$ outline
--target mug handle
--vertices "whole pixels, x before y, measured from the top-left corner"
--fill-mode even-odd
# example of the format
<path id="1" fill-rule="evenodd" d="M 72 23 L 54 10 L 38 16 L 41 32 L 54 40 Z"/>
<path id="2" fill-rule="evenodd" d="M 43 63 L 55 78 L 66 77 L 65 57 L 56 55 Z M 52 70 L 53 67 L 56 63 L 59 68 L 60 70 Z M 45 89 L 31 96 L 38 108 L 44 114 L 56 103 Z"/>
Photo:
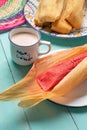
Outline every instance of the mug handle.
<path id="1" fill-rule="evenodd" d="M 51 49 L 51 42 L 47 41 L 41 40 L 39 44 L 39 48 L 41 45 L 45 45 L 48 46 L 48 50 L 43 52 L 39 52 L 38 56 L 39 54 L 39 56 L 42 55 L 49 53 Z"/>

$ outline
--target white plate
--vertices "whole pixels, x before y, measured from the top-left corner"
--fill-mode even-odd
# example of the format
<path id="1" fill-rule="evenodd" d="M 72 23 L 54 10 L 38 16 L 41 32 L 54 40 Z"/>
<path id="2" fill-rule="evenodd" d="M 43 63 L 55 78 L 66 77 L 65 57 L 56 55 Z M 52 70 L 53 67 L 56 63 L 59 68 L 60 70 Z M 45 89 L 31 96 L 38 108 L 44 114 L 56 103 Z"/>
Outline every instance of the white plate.
<path id="1" fill-rule="evenodd" d="M 28 1 L 24 8 L 24 15 L 27 21 L 31 26 L 40 31 L 51 36 L 65 38 L 73 38 L 82 37 L 87 35 L 87 0 L 86 1 L 86 6 L 85 4 L 86 8 L 86 9 L 83 22 L 82 28 L 78 30 L 72 30 L 74 31 L 69 34 L 67 34 L 63 35 L 65 34 L 61 34 L 50 32 L 46 29 L 48 28 L 37 27 L 34 23 L 34 18 L 38 5 L 40 0 L 28 0 Z"/>

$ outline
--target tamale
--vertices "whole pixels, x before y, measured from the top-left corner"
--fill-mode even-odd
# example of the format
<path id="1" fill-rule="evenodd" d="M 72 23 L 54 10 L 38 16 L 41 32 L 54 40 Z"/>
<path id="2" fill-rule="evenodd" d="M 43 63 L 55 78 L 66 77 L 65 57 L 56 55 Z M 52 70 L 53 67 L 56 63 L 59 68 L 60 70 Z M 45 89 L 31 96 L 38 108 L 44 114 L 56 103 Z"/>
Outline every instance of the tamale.
<path id="1" fill-rule="evenodd" d="M 87 79 L 87 64 L 86 66 L 87 62 L 87 57 L 83 59 L 74 69 L 63 78 L 64 79 L 60 81 L 59 84 L 58 84 L 52 89 L 52 93 L 56 94 L 54 95 L 57 96 L 59 94 L 62 96 L 66 94 L 76 87 L 77 86 L 86 79 Z"/>
<path id="2" fill-rule="evenodd" d="M 43 90 L 46 91 L 52 90 L 56 84 L 57 84 L 71 71 L 85 58 L 87 57 L 87 52 L 86 52 L 84 53 L 83 53 L 78 56 L 72 57 L 74 58 L 71 57 L 70 59 L 66 60 L 65 60 L 61 62 L 55 66 L 52 67 L 45 72 L 44 72 L 37 76 L 37 78 L 36 78 L 38 83 Z"/>
<path id="3" fill-rule="evenodd" d="M 52 30 L 59 33 L 66 34 L 70 33 L 72 29 L 72 26 L 64 19 L 60 19 L 58 20 L 53 23 L 52 22 L 51 30 Z"/>
<path id="4" fill-rule="evenodd" d="M 60 16 L 63 8 L 64 0 L 41 0 L 40 3 L 39 19 L 39 21 L 43 22 L 41 23 L 50 22 L 54 22 L 57 18 L 58 20 Z"/>
<path id="5" fill-rule="evenodd" d="M 40 8 L 41 4 L 41 2 L 40 2 L 36 11 L 34 19 L 35 25 L 39 26 L 39 27 L 48 25 L 50 23 L 46 22 L 43 22 L 39 20 L 40 10 L 41 6 Z"/>
<path id="6" fill-rule="evenodd" d="M 87 57 L 81 61 L 76 67 L 61 80 L 52 90 L 47 93 L 48 92 L 44 92 L 41 96 L 41 94 L 28 96 L 22 99 L 20 103 L 19 102 L 19 106 L 24 107 L 24 108 L 31 107 L 35 105 L 36 105 L 42 101 L 47 99 L 54 100 L 60 98 L 60 97 L 65 95 L 70 92 L 70 91 L 76 87 L 86 79 L 87 79 Z"/>
<path id="7" fill-rule="evenodd" d="M 84 7 L 85 3 L 85 0 L 73 0 L 72 8 L 73 6 L 71 14 L 65 19 L 72 25 L 72 27 L 77 29 L 81 28 L 83 19 L 85 6 Z"/>
<path id="8" fill-rule="evenodd" d="M 69 33 L 72 29 L 72 26 L 67 22 L 66 18 L 71 14 L 72 10 L 72 6 L 73 0 L 65 0 L 64 3 L 64 7 L 60 18 L 54 22 L 52 24 L 51 29 L 54 31 L 65 34 Z"/>

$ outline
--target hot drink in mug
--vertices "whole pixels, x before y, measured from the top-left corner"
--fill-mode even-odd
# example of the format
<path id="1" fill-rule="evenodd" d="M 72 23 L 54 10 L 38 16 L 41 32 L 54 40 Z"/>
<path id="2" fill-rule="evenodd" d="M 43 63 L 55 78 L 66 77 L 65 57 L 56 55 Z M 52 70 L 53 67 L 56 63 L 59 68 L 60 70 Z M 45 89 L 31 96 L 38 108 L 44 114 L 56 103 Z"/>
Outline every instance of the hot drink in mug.
<path id="1" fill-rule="evenodd" d="M 39 32 L 36 30 L 32 28 L 26 27 L 17 27 L 19 28 L 12 29 L 9 34 L 10 43 L 11 55 L 14 62 L 20 65 L 29 65 L 35 61 L 38 57 L 39 56 L 44 54 L 48 54 L 46 53 L 50 52 L 51 48 L 51 43 L 47 41 L 41 41 L 41 37 Z M 44 45 L 48 47 L 45 52 L 39 52 L 39 47 L 42 45 Z"/>

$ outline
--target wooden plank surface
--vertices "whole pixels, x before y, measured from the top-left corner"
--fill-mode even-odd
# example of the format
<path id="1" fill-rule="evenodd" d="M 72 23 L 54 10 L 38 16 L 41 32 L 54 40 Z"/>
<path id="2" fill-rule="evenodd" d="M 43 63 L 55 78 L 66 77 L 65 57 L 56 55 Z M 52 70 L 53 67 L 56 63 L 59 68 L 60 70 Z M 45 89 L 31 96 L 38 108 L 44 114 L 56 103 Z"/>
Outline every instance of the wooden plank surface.
<path id="1" fill-rule="evenodd" d="M 87 107 L 77 108 L 64 107 L 64 106 L 57 104 L 54 103 L 47 100 L 43 102 L 32 108 L 28 109 L 23 109 L 17 106 L 17 103 L 19 102 L 0 102 L 0 130 L 87 130 L 86 119 L 87 121 Z M 2 33 L 4 34 L 0 34 L 0 91 L 2 91 L 23 78 L 27 73 L 31 67 L 32 65 L 31 66 L 23 67 L 16 64 L 12 61 L 10 53 L 10 43 L 8 37 L 8 33 Z M 46 40 L 50 40 L 52 43 L 52 50 L 64 49 L 74 47 L 80 45 L 85 44 L 87 40 L 87 36 L 83 39 L 77 39 L 73 40 L 67 39 L 60 39 L 52 38 L 42 34 L 42 39 Z"/>

